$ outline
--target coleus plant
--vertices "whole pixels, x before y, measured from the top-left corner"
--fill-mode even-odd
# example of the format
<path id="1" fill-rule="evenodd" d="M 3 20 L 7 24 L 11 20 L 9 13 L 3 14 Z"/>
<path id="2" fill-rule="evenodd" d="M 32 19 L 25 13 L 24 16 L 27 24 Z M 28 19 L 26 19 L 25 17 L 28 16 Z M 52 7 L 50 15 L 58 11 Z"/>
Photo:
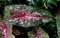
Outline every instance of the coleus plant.
<path id="1" fill-rule="evenodd" d="M 35 8 L 30 6 L 26 6 L 26 5 L 9 5 L 9 6 L 6 6 L 6 8 L 5 8 L 5 16 L 7 16 L 4 19 L 5 22 L 9 23 L 9 24 L 15 24 L 15 25 L 18 24 L 18 26 L 21 26 L 21 27 L 32 27 L 32 26 L 36 26 L 40 24 L 43 22 L 43 23 L 46 23 L 52 20 L 52 15 L 48 11 L 42 10 L 41 9 L 38 10 L 38 9 Z M 6 12 L 8 12 L 6 13 Z M 7 14 L 7 15 L 6 15 Z M 7 17 L 7 18 L 6 18 Z"/>
<path id="2" fill-rule="evenodd" d="M 0 38 L 9 38 L 9 26 L 5 23 L 1 21 L 0 22 Z"/>
<path id="3" fill-rule="evenodd" d="M 28 32 L 28 34 L 29 38 L 49 38 L 48 34 L 42 29 L 39 27 L 34 27 L 32 31 Z"/>

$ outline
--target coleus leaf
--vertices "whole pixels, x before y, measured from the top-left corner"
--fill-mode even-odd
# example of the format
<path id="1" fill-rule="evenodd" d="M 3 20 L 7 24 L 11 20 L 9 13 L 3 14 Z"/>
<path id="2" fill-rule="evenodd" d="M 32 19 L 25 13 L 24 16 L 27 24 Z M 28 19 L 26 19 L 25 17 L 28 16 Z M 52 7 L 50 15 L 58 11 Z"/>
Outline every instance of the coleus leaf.
<path id="1" fill-rule="evenodd" d="M 9 10 L 8 14 L 10 11 L 10 16 L 5 19 L 5 22 L 15 24 L 17 23 L 19 25 L 17 26 L 28 27 L 36 26 L 42 23 L 41 19 L 42 21 L 42 19 L 47 19 L 51 18 L 51 15 L 48 14 L 50 13 L 46 11 L 45 13 L 45 11 L 36 9 L 36 8 L 24 5 L 13 5 L 5 7 Z M 45 21 L 46 20 L 44 20 L 44 21 Z M 49 20 L 48 21 L 49 23 Z"/>
<path id="2" fill-rule="evenodd" d="M 28 32 L 28 34 L 29 38 L 49 38 L 49 36 L 42 28 L 38 27 L 39 28 L 33 28 L 33 30 Z"/>
<path id="3" fill-rule="evenodd" d="M 9 25 L 8 25 L 5 23 L 1 21 L 0 22 L 0 38 L 9 38 Z"/>

